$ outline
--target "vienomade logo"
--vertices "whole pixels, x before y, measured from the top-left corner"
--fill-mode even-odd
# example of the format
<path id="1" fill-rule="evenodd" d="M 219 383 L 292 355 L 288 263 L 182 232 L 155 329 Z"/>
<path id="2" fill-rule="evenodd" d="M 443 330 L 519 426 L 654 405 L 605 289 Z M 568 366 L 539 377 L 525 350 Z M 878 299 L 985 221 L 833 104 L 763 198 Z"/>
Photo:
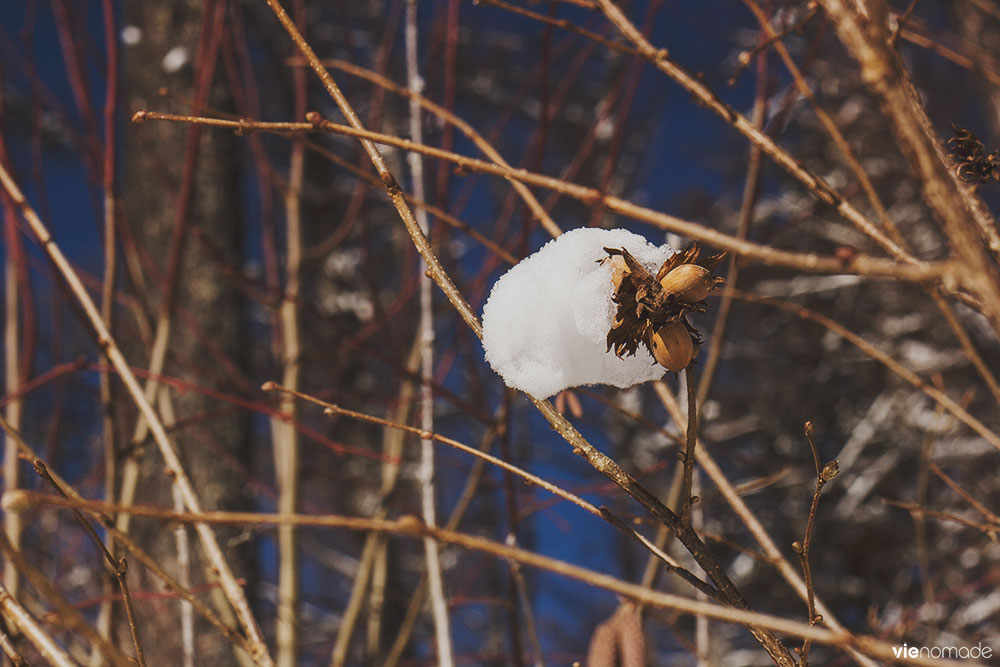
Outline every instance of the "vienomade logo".
<path id="1" fill-rule="evenodd" d="M 923 646 L 919 647 L 906 644 L 891 647 L 896 658 L 918 658 L 925 657 L 929 658 L 976 659 L 988 659 L 992 657 L 994 651 L 988 646 L 984 647 L 981 642 L 974 646 Z"/>

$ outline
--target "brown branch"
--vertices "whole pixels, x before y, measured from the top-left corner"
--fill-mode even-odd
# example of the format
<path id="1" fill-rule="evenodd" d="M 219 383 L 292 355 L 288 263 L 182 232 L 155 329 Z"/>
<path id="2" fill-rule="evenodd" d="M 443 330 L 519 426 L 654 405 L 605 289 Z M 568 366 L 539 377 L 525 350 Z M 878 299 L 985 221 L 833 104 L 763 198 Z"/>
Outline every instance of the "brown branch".
<path id="1" fill-rule="evenodd" d="M 595 206 L 602 206 L 610 211 L 654 225 L 765 265 L 785 267 L 812 273 L 849 274 L 929 283 L 958 284 L 959 267 L 949 261 L 908 263 L 856 254 L 846 258 L 785 251 L 748 241 L 638 205 L 600 191 L 521 169 L 504 168 L 492 163 L 462 156 L 386 134 L 357 129 L 329 121 L 312 112 L 306 115 L 312 123 L 270 123 L 213 119 L 143 111 L 143 119 L 198 123 L 231 129 L 272 131 L 305 131 L 312 125 L 327 132 L 348 136 L 414 151 L 436 158 L 448 160 L 467 170 L 493 174 L 550 189 Z M 438 282 L 453 304 L 462 297 L 448 278 L 446 283 Z M 468 304 L 464 307 L 455 306 L 478 335 L 479 331 L 465 316 Z"/>
<path id="2" fill-rule="evenodd" d="M 415 537 L 431 536 L 439 541 L 490 554 L 503 559 L 510 559 L 622 595 L 638 602 L 737 624 L 756 626 L 834 646 L 857 648 L 873 656 L 889 660 L 895 659 L 892 645 L 874 637 L 856 636 L 844 631 L 831 631 L 769 615 L 655 591 L 579 566 L 483 538 L 440 528 L 428 528 L 417 517 L 406 515 L 394 520 L 382 520 L 330 515 L 284 515 L 243 512 L 206 511 L 197 513 L 172 511 L 164 508 L 140 505 L 125 506 L 101 501 L 82 501 L 22 490 L 4 494 L 3 507 L 6 511 L 21 511 L 37 506 L 72 507 L 98 512 L 124 512 L 168 521 L 251 526 L 274 526 L 286 523 L 295 525 L 382 532 Z M 953 662 L 929 658 L 899 659 L 901 663 L 932 667 L 951 667 Z"/>
<path id="3" fill-rule="evenodd" d="M 869 343 L 859 336 L 826 316 L 795 304 L 738 290 L 732 290 L 734 296 L 740 299 L 772 306 L 791 312 L 803 318 L 812 320 L 832 331 L 857 347 L 863 352 L 885 366 L 910 384 L 924 393 L 996 448 L 1000 450 L 1000 435 L 994 432 L 973 416 L 956 401 L 940 390 L 931 386 L 916 374 L 873 345 Z"/>
<path id="4" fill-rule="evenodd" d="M 683 457 L 683 480 L 681 494 L 682 505 L 680 517 L 681 524 L 691 527 L 691 512 L 693 503 L 697 502 L 697 498 L 692 498 L 693 475 L 695 463 L 695 452 L 697 444 L 698 432 L 697 391 L 692 364 L 685 368 L 685 386 L 688 407 L 686 431 L 686 447 Z"/>
<path id="5" fill-rule="evenodd" d="M 803 427 L 813 456 L 816 473 L 816 484 L 811 503 L 803 542 L 794 542 L 792 548 L 799 555 L 807 592 L 808 624 L 813 625 L 822 621 L 822 617 L 816 613 L 815 597 L 809 555 L 815 520 L 820 494 L 827 483 L 837 476 L 839 469 L 837 461 L 832 461 L 821 467 L 818 449 L 814 439 L 814 427 L 812 423 L 807 421 Z M 806 638 L 798 652 L 800 656 L 800 666 L 808 667 L 808 655 L 812 640 Z"/>
<path id="6" fill-rule="evenodd" d="M 57 667 L 74 667 L 75 663 L 41 627 L 38 623 L 10 594 L 4 586 L 0 583 L 0 609 L 7 620 L 17 626 L 38 650 L 44 658 Z"/>
<path id="7" fill-rule="evenodd" d="M 957 523 L 983 532 L 991 541 L 995 541 L 1000 533 L 1000 523 L 986 523 L 973 521 L 959 516 L 952 513 L 935 510 L 924 507 L 914 503 L 907 503 L 896 501 L 889 499 L 883 499 L 883 503 L 904 509 L 914 514 L 927 516 L 950 522 Z"/>
<path id="8" fill-rule="evenodd" d="M 98 348 L 116 370 L 146 423 L 184 499 L 185 506 L 196 512 L 200 510 L 200 503 L 177 453 L 156 413 L 145 395 L 127 361 L 105 325 L 96 306 L 81 281 L 42 221 L 28 202 L 1 162 L 0 164 L 0 183 L 19 210 L 38 242 L 80 306 L 92 330 Z M 207 525 L 195 526 L 208 560 L 217 571 L 224 591 L 249 637 L 253 650 L 251 654 L 255 660 L 266 665 L 272 664 L 265 642 L 245 596 L 226 561 L 215 535 Z"/>
<path id="9" fill-rule="evenodd" d="M 57 589 L 48 575 L 31 563 L 22 551 L 11 544 L 7 538 L 0 533 L 0 551 L 13 568 L 22 575 L 35 591 L 52 606 L 52 614 L 59 619 L 59 624 L 79 634 L 89 642 L 93 648 L 94 654 L 100 656 L 110 664 L 116 667 L 128 667 L 135 663 L 120 648 L 101 636 L 87 621 L 77 608 L 67 600 Z"/>
<path id="10" fill-rule="evenodd" d="M 568 491 L 499 458 L 443 435 L 430 431 L 344 408 L 321 400 L 309 395 L 283 387 L 272 382 L 267 382 L 261 388 L 266 391 L 280 391 L 297 397 L 323 407 L 325 414 L 345 417 L 411 433 L 418 436 L 423 440 L 436 441 L 467 453 L 536 485 L 555 495 L 576 505 L 588 512 L 604 519 L 620 530 L 627 536 L 647 548 L 655 556 L 661 560 L 669 571 L 679 575 L 698 589 L 714 598 L 718 598 L 718 593 L 707 584 L 689 571 L 621 519 L 617 517 L 605 507 L 597 507 Z"/>
<path id="11" fill-rule="evenodd" d="M 71 508 L 74 515 L 93 541 L 98 547 L 117 580 L 122 594 L 122 599 L 125 607 L 131 635 L 136 654 L 136 659 L 140 667 L 144 667 L 145 660 L 139 639 L 134 610 L 126 579 L 127 569 L 127 560 L 123 557 L 116 560 L 94 529 L 78 508 Z M 41 459 L 36 458 L 32 462 L 35 471 L 41 477 L 61 496 L 68 499 L 69 497 L 59 484 L 49 473 L 47 467 Z"/>
<path id="12" fill-rule="evenodd" d="M 705 447 L 701 446 L 696 449 L 696 455 L 702 471 L 711 479 L 730 506 L 761 547 L 768 561 L 790 585 L 800 598 L 807 600 L 806 586 L 795 569 L 777 546 L 756 516 L 746 504 Z M 666 408 L 672 419 L 678 424 L 685 423 L 682 409 L 663 381 L 653 383 L 654 390 Z M 836 632 L 848 633 L 835 616 L 820 600 L 816 600 L 816 606 L 823 618 L 823 623 L 832 630 Z M 867 667 L 875 667 L 875 663 L 854 649 L 848 647 L 849 652 L 856 662 Z"/>
<path id="13" fill-rule="evenodd" d="M 957 494 L 971 506 L 978 511 L 992 523 L 1000 525 L 1000 516 L 993 512 L 963 489 L 952 478 L 939 468 L 936 464 L 930 463 L 928 468 L 943 481 Z"/>
<path id="14" fill-rule="evenodd" d="M 617 5 L 608 0 L 597 0 L 597 4 L 619 31 L 636 46 L 651 63 L 684 88 L 699 102 L 720 116 L 772 159 L 777 164 L 800 182 L 821 201 L 835 208 L 840 214 L 889 251 L 893 256 L 912 263 L 918 261 L 903 250 L 823 179 L 811 173 L 796 159 L 775 143 L 773 139 L 757 127 L 748 119 L 720 100 L 717 95 L 700 81 L 671 60 L 666 50 L 655 48 L 629 20 Z"/>
<path id="15" fill-rule="evenodd" d="M 982 311 L 996 332 L 1000 333 L 1000 269 L 996 262 L 1000 254 L 1000 236 L 995 221 L 971 188 L 960 182 L 944 160 L 945 152 L 911 86 L 908 75 L 897 54 L 888 44 L 884 26 L 878 21 L 861 17 L 843 0 L 819 0 L 835 26 L 841 40 L 860 65 L 862 79 L 878 98 L 904 155 L 922 182 L 924 198 L 940 222 L 950 241 L 954 255 L 962 260 L 965 268 L 960 283 L 982 302 Z M 988 254 L 983 241 L 989 244 L 993 256 Z"/>

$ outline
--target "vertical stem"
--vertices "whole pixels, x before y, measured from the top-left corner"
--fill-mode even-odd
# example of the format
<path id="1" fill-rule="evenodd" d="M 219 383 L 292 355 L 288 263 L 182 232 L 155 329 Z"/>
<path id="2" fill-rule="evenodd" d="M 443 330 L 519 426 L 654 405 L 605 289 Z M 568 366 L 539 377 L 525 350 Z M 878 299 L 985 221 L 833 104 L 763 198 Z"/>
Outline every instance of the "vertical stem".
<path id="1" fill-rule="evenodd" d="M 22 363 L 19 345 L 19 309 L 20 305 L 17 263 L 21 260 L 20 243 L 17 237 L 16 216 L 11 206 L 4 204 L 6 245 L 5 262 L 5 300 L 4 345 L 5 364 L 4 387 L 6 395 L 16 395 L 20 383 L 19 372 Z M 20 461 L 16 444 L 8 435 L 4 443 L 4 488 L 8 491 L 20 488 Z M 3 528 L 9 542 L 16 548 L 20 549 L 21 525 L 20 513 L 4 512 Z M 19 575 L 13 564 L 5 558 L 3 572 L 3 582 L 10 594 L 16 598 L 19 591 Z M 22 406 L 21 398 L 8 402 L 5 412 L 7 420 L 14 429 L 20 429 Z"/>
<path id="2" fill-rule="evenodd" d="M 188 510 L 195 513 L 201 512 L 201 506 L 192 484 L 182 464 L 177 450 L 171 441 L 159 417 L 145 396 L 128 362 L 102 320 L 97 308 L 76 272 L 63 254 L 45 225 L 25 199 L 23 194 L 0 160 L 0 184 L 16 207 L 56 271 L 61 275 L 92 329 L 92 333 L 101 352 L 114 368 L 149 428 L 155 442 Z M 273 664 L 262 634 L 243 591 L 227 562 L 214 532 L 208 524 L 198 523 L 195 528 L 209 565 L 217 573 L 222 590 L 246 633 L 253 659 L 264 666 Z"/>
<path id="3" fill-rule="evenodd" d="M 281 353 L 283 369 L 282 384 L 293 390 L 299 390 L 301 346 L 297 302 L 300 289 L 301 239 L 301 194 L 304 166 L 304 147 L 301 140 L 295 140 L 292 146 L 289 179 L 284 201 L 286 224 L 286 281 L 280 312 Z M 277 660 L 278 667 L 294 667 L 298 662 L 297 606 L 299 600 L 297 538 L 295 526 L 289 523 L 278 526 L 279 568 L 278 595 L 278 614 L 276 630 Z M 279 492 L 278 507 L 279 514 L 294 514 L 298 511 L 300 457 L 298 432 L 293 425 L 296 414 L 295 398 L 290 394 L 283 394 L 281 407 L 286 420 L 273 420 L 275 466 Z M 305 71 L 298 67 L 293 71 L 295 117 L 303 115 L 305 107 Z M 304 24 L 304 9 L 300 0 L 294 7 L 297 23 Z"/>
<path id="4" fill-rule="evenodd" d="M 713 664 L 711 658 L 710 651 L 713 644 L 710 633 L 709 618 L 699 614 L 696 618 L 695 641 L 695 653 L 697 667 L 709 667 Z M 697 531 L 702 531 L 704 522 L 704 512 L 703 505 L 699 503 L 692 507 L 692 528 Z M 692 494 L 700 493 L 701 482 L 699 475 L 694 475 L 691 490 Z M 708 597 L 703 591 L 696 591 L 696 600 L 707 601 Z"/>
<path id="5" fill-rule="evenodd" d="M 195 641 L 193 607 L 189 601 L 181 599 L 180 604 L 180 628 L 182 651 L 182 667 L 195 667 Z M 186 525 L 179 522 L 174 530 L 175 539 L 178 557 L 177 562 L 178 569 L 177 576 L 178 583 L 186 589 L 191 589 L 191 570 L 190 545 Z M 184 512 L 183 501 L 176 486 L 172 487 L 173 507 L 176 512 Z"/>
<path id="6" fill-rule="evenodd" d="M 421 427 L 424 431 L 433 432 L 433 350 L 434 338 L 432 304 L 432 280 L 425 274 L 429 266 L 421 259 L 420 266 L 420 311 L 419 334 L 421 341 Z M 453 662 L 447 605 L 445 597 L 437 542 L 432 537 L 424 537 L 424 546 L 439 665 L 450 666 Z M 427 526 L 436 527 L 434 451 L 433 440 L 423 439 L 421 443 L 421 456 L 419 472 L 422 515 Z M 423 82 L 418 69 L 417 26 L 417 10 L 415 0 L 407 0 L 405 36 L 408 90 L 415 94 L 422 93 Z M 414 197 L 422 201 L 426 201 L 422 158 L 417 152 L 409 152 L 408 158 L 413 184 Z M 411 96 L 409 102 L 411 139 L 422 144 L 422 135 L 420 106 L 416 96 Z M 426 238 L 428 234 L 428 223 L 425 209 L 418 208 L 415 213 L 418 226 Z"/>
<path id="7" fill-rule="evenodd" d="M 684 455 L 683 466 L 684 473 L 682 489 L 682 507 L 680 519 L 682 524 L 689 526 L 691 518 L 693 476 L 698 427 L 697 398 L 697 390 L 692 365 L 688 365 L 685 370 L 685 389 L 687 396 L 688 412 L 686 434 L 686 450 Z"/>
<path id="8" fill-rule="evenodd" d="M 115 28 L 115 11 L 111 0 L 102 0 L 102 10 L 105 44 L 107 54 L 106 87 L 104 110 L 103 183 L 104 225 L 103 234 L 104 256 L 104 271 L 101 294 L 101 316 L 109 331 L 114 332 L 113 311 L 117 264 L 116 229 L 117 204 L 115 171 L 116 167 L 115 152 L 116 148 L 115 125 L 118 88 L 118 34 Z M 111 374 L 101 373 L 99 377 L 99 387 L 102 410 L 102 422 L 105 476 L 105 499 L 113 503 L 116 498 L 117 456 L 115 418 L 113 410 L 112 378 Z M 103 584 L 105 600 L 101 605 L 98 618 L 98 631 L 103 638 L 109 638 L 114 624 L 114 606 L 111 601 L 111 582 L 105 579 Z M 99 651 L 93 651 L 90 663 L 92 667 L 103 663 L 103 659 Z M 115 548 L 113 538 L 108 535 L 108 548 L 115 554 Z"/>
<path id="9" fill-rule="evenodd" d="M 838 474 L 839 465 L 835 460 L 821 467 L 818 449 L 815 443 L 814 434 L 814 425 L 808 420 L 804 425 L 804 431 L 813 455 L 816 474 L 816 484 L 810 507 L 803 543 L 794 542 L 792 546 L 800 558 L 807 594 L 807 603 L 810 626 L 814 625 L 823 618 L 817 615 L 809 555 L 811 541 L 820 494 L 826 484 Z M 800 667 L 808 667 L 808 656 L 811 643 L 811 639 L 805 639 L 802 646 L 798 651 L 800 656 Z"/>
<path id="10" fill-rule="evenodd" d="M 181 642 L 184 667 L 194 667 L 194 662 L 196 638 L 193 617 L 193 606 L 189 600 L 179 599 L 179 609 Z M 191 588 L 191 551 L 187 525 L 179 522 L 174 531 L 174 536 L 177 555 L 177 577 L 179 584 L 187 589 Z M 159 411 L 166 426 L 171 428 L 176 425 L 176 417 L 170 393 L 164 389 L 157 393 Z M 175 485 L 170 487 L 175 511 L 184 511 L 183 499 L 180 494 L 178 487 Z"/>

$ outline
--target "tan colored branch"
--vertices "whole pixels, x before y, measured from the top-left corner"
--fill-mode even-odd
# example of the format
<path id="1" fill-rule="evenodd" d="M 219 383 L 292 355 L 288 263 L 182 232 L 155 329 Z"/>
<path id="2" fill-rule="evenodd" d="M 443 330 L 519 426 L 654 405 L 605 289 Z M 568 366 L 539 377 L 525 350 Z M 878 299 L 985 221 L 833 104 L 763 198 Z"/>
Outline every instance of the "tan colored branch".
<path id="1" fill-rule="evenodd" d="M 897 659 L 890 644 L 876 638 L 823 629 L 778 617 L 651 590 L 596 571 L 487 539 L 445 529 L 427 527 L 416 516 L 406 515 L 394 520 L 381 520 L 331 515 L 284 515 L 243 512 L 219 512 L 177 513 L 157 507 L 138 505 L 127 507 L 101 501 L 82 501 L 20 490 L 3 496 L 2 506 L 8 511 L 40 506 L 72 507 L 101 512 L 129 512 L 137 516 L 153 517 L 168 521 L 264 526 L 291 523 L 295 525 L 382 532 L 410 536 L 418 538 L 429 535 L 442 542 L 516 561 L 619 594 L 638 602 L 733 623 L 767 628 L 776 632 L 835 646 L 857 648 L 874 657 L 928 667 L 953 667 L 955 662 L 931 658 Z"/>
<path id="2" fill-rule="evenodd" d="M 325 120 L 313 111 L 306 115 L 310 123 L 268 123 L 222 120 L 142 111 L 136 114 L 134 121 L 159 120 L 194 122 L 242 131 L 262 130 L 271 131 L 306 131 L 315 127 L 333 133 L 397 147 L 453 162 L 466 170 L 494 174 L 552 190 L 595 206 L 602 206 L 611 211 L 693 239 L 764 265 L 785 267 L 811 273 L 849 274 L 945 285 L 953 288 L 960 283 L 960 268 L 951 261 L 907 263 L 857 254 L 847 258 L 785 251 L 748 241 L 638 205 L 600 191 L 521 169 L 512 169 L 419 144 L 387 134 L 358 129 Z M 435 280 L 471 328 L 480 336 L 475 317 L 447 275 L 433 272 Z M 396 198 L 405 206 L 406 199 L 393 179 L 390 196 Z M 425 238 L 421 243 L 421 253 L 431 252 Z"/>
<path id="3" fill-rule="evenodd" d="M 1000 333 L 1000 267 L 996 264 L 1000 254 L 1000 233 L 993 218 L 971 188 L 961 182 L 945 162 L 943 147 L 909 82 L 909 77 L 897 53 L 889 46 L 887 29 L 879 21 L 861 16 L 842 0 L 820 0 L 821 4 L 835 26 L 840 39 L 860 65 L 862 79 L 879 100 L 903 154 L 922 183 L 925 200 L 940 222 L 951 244 L 954 255 L 963 262 L 961 283 L 982 302 L 983 312 L 996 332 Z"/>
<path id="4" fill-rule="evenodd" d="M 15 600 L 4 586 L 0 583 L 0 608 L 3 612 L 4 617 L 20 629 L 32 644 L 36 647 L 43 657 L 56 667 L 74 667 L 75 663 L 56 643 L 51 636 L 46 633 L 32 616 Z"/>
<path id="5" fill-rule="evenodd" d="M 196 514 L 200 509 L 200 504 L 191 482 L 182 466 L 178 455 L 155 411 L 151 406 L 124 356 L 105 325 L 93 300 L 45 226 L 2 164 L 0 164 L 0 183 L 19 210 L 35 237 L 81 307 L 86 318 L 92 328 L 98 348 L 115 369 L 146 422 L 167 466 L 167 470 L 180 490 L 186 507 Z M 195 524 L 208 561 L 217 569 L 221 584 L 253 646 L 252 657 L 261 664 L 272 665 L 265 642 L 244 594 L 227 563 L 214 533 L 207 524 Z"/>

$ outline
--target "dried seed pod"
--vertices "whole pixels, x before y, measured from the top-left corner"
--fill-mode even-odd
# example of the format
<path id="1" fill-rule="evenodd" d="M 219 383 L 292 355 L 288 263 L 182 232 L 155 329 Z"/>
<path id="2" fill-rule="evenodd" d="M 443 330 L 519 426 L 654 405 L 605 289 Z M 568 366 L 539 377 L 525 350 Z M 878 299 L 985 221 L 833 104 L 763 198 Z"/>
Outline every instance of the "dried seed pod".
<path id="1" fill-rule="evenodd" d="M 649 337 L 649 348 L 656 361 L 670 371 L 675 372 L 682 370 L 690 364 L 696 354 L 696 350 L 686 324 L 682 321 L 665 325 Z"/>
<path id="2" fill-rule="evenodd" d="M 675 297 L 679 302 L 691 304 L 704 300 L 716 288 L 716 280 L 708 269 L 696 264 L 683 264 L 668 272 L 659 282 L 664 292 Z"/>
<path id="3" fill-rule="evenodd" d="M 601 262 L 606 262 L 610 264 L 612 272 L 612 283 L 613 293 L 617 293 L 621 286 L 622 281 L 629 275 L 629 270 L 624 259 L 621 255 L 605 257 Z"/>

